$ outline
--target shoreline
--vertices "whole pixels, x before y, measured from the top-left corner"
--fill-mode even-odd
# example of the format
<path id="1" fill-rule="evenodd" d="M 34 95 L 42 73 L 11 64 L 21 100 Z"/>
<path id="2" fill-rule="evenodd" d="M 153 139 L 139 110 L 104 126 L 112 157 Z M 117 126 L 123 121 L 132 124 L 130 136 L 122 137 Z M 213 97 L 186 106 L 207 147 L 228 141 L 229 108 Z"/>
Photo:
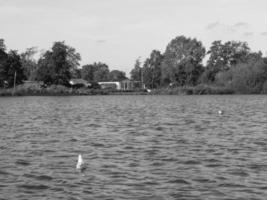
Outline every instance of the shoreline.
<path id="1" fill-rule="evenodd" d="M 189 86 L 185 87 L 167 88 L 155 89 L 148 92 L 147 90 L 137 90 L 125 91 L 121 90 L 101 89 L 94 89 L 82 88 L 76 89 L 63 86 L 59 85 L 53 85 L 46 88 L 42 88 L 38 86 L 32 86 L 18 85 L 15 89 L 11 88 L 5 89 L 0 89 L 0 97 L 8 96 L 82 96 L 105 95 L 222 95 L 245 94 L 250 94 L 248 93 L 242 93 L 236 92 L 228 88 L 216 86 L 206 85 Z"/>

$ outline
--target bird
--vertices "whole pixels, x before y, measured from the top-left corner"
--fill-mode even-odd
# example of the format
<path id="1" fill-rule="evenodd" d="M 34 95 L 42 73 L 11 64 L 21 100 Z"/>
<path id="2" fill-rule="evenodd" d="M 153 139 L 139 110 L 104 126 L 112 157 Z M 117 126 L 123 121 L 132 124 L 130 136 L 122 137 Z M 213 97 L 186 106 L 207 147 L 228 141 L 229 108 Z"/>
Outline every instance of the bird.
<path id="1" fill-rule="evenodd" d="M 218 110 L 218 114 L 221 115 L 223 114 L 223 111 L 222 110 Z"/>
<path id="2" fill-rule="evenodd" d="M 78 160 L 76 165 L 76 169 L 82 172 L 86 169 L 86 166 L 81 154 L 78 155 Z"/>

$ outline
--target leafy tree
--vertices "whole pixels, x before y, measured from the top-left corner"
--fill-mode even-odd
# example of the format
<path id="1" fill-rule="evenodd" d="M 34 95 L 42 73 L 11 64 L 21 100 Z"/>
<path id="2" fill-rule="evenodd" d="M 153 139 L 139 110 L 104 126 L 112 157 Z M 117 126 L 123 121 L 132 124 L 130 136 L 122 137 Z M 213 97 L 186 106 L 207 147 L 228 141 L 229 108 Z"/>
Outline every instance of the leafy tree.
<path id="1" fill-rule="evenodd" d="M 96 70 L 96 66 L 94 65 L 84 65 L 83 67 L 82 65 L 81 75 L 82 79 L 86 80 L 90 82 L 94 82 L 94 73 Z"/>
<path id="2" fill-rule="evenodd" d="M 81 74 L 83 79 L 88 81 L 91 82 L 108 81 L 109 75 L 109 69 L 107 65 L 103 63 L 99 62 L 100 63 L 96 63 L 89 65 L 85 65 L 82 67 L 82 71 Z"/>
<path id="3" fill-rule="evenodd" d="M 143 69 L 144 84 L 149 88 L 157 88 L 160 86 L 161 82 L 161 64 L 163 59 L 163 55 L 159 52 L 161 51 L 153 50 L 151 53 L 149 58 L 147 58 L 144 64 Z"/>
<path id="4" fill-rule="evenodd" d="M 125 72 L 117 70 L 112 70 L 109 74 L 109 81 L 121 81 L 127 79 Z"/>
<path id="5" fill-rule="evenodd" d="M 132 69 L 130 73 L 131 77 L 132 80 L 137 81 L 142 81 L 142 71 L 140 59 L 138 58 L 135 62 L 134 69 Z"/>
<path id="6" fill-rule="evenodd" d="M 262 93 L 264 84 L 267 80 L 267 62 L 261 57 L 256 57 L 260 55 L 261 54 L 255 53 L 254 53 L 250 55 L 250 59 L 245 63 L 241 63 L 241 62 L 236 65 L 232 66 L 229 70 L 225 71 L 221 71 L 217 73 L 216 78 L 216 83 L 220 85 L 226 86 L 234 90 L 235 92 L 240 93 Z"/>
<path id="7" fill-rule="evenodd" d="M 1 51 L 5 52 L 6 50 L 6 45 L 5 47 L 4 39 L 1 39 L 0 37 L 0 51 Z"/>
<path id="8" fill-rule="evenodd" d="M 71 75 L 72 75 L 71 78 L 78 79 L 82 78 L 82 69 L 80 68 L 78 68 L 74 70 Z"/>
<path id="9" fill-rule="evenodd" d="M 3 87 L 4 86 L 5 78 L 6 78 L 5 73 L 5 67 L 8 56 L 9 55 L 5 52 L 6 46 L 5 48 L 4 40 L 2 39 L 0 39 L 0 87 Z"/>
<path id="10" fill-rule="evenodd" d="M 4 83 L 9 87 L 13 86 L 15 80 L 16 85 L 21 84 L 22 84 L 25 79 L 21 62 L 20 57 L 17 52 L 17 51 L 12 50 L 7 54 L 7 58 L 5 62 L 1 67 L 1 74 L 2 84 Z"/>
<path id="11" fill-rule="evenodd" d="M 27 48 L 26 51 L 21 54 L 21 61 L 24 72 L 25 75 L 27 80 L 33 81 L 36 80 L 37 70 L 38 67 L 37 62 L 34 58 L 34 56 L 37 52 L 37 47 L 30 47 L 32 48 Z"/>
<path id="12" fill-rule="evenodd" d="M 98 63 L 93 64 L 95 65 L 96 71 L 94 73 L 94 81 L 97 82 L 104 81 L 108 81 L 109 75 L 109 69 L 108 65 L 107 65 L 103 63 L 100 62 Z"/>
<path id="13" fill-rule="evenodd" d="M 80 55 L 77 53 L 73 47 L 68 46 L 63 42 L 55 42 L 52 48 L 52 51 L 48 51 L 40 58 L 38 63 L 37 78 L 38 80 L 43 81 L 47 84 L 54 84 L 69 85 L 69 81 L 72 76 L 72 74 L 77 68 L 79 64 L 80 59 Z"/>
<path id="14" fill-rule="evenodd" d="M 207 64 L 207 68 L 204 74 L 203 73 L 202 81 L 207 82 L 213 82 L 215 79 L 216 74 L 221 71 L 225 71 L 230 69 L 233 66 L 238 64 L 239 63 L 245 63 L 248 61 L 250 53 L 250 49 L 247 44 L 247 43 L 243 42 L 231 41 L 225 42 L 224 44 L 220 41 L 214 41 L 208 52 L 209 56 L 210 54 Z"/>
<path id="15" fill-rule="evenodd" d="M 175 83 L 180 86 L 187 85 L 195 85 L 199 77 L 203 70 L 201 63 L 205 55 L 205 49 L 200 41 L 182 36 L 179 36 L 172 40 L 167 46 L 162 64 L 162 83 L 165 85 L 171 83 Z"/>

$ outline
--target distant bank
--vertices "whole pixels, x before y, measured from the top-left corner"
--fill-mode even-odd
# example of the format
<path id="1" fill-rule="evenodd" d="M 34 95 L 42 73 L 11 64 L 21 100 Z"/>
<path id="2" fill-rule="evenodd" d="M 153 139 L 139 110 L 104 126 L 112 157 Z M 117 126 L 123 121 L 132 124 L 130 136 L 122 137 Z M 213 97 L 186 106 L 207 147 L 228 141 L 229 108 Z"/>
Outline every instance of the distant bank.
<path id="1" fill-rule="evenodd" d="M 224 94 L 240 94 L 228 88 L 222 87 L 205 85 L 201 85 L 189 87 L 190 86 L 184 87 L 169 88 L 150 90 L 143 89 L 135 90 L 124 90 L 104 89 L 100 89 L 78 88 L 71 88 L 60 85 L 52 85 L 48 87 L 44 88 L 33 86 L 18 85 L 16 88 L 0 89 L 0 96 L 68 96 L 91 95 L 200 95 L 219 94 L 223 95 Z"/>

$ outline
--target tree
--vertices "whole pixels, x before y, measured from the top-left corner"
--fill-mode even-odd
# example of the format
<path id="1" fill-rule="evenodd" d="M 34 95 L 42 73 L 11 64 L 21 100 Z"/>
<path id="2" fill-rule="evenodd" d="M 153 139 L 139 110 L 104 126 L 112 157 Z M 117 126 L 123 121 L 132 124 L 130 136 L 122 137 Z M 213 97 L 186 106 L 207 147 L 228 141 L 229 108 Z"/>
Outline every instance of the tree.
<path id="1" fill-rule="evenodd" d="M 134 69 L 132 69 L 130 73 L 131 77 L 132 80 L 137 81 L 141 81 L 142 79 L 142 71 L 140 59 L 138 59 L 140 58 L 136 59 L 134 67 Z"/>
<path id="2" fill-rule="evenodd" d="M 4 39 L 0 38 L 0 51 L 6 52 L 4 51 L 6 51 L 6 47 L 4 41 Z"/>
<path id="3" fill-rule="evenodd" d="M 149 88 L 157 88 L 160 86 L 161 82 L 161 64 L 163 59 L 163 55 L 159 52 L 161 51 L 153 50 L 151 53 L 149 59 L 148 57 L 144 63 L 143 70 L 144 84 Z"/>
<path id="4" fill-rule="evenodd" d="M 8 56 L 9 55 L 5 52 L 6 46 L 5 48 L 4 40 L 2 39 L 0 39 L 0 87 L 3 87 L 5 84 L 5 80 L 6 76 L 5 71 L 5 67 Z"/>
<path id="5" fill-rule="evenodd" d="M 33 81 L 36 80 L 37 66 L 38 68 L 37 62 L 34 58 L 34 55 L 38 52 L 37 47 L 30 47 L 32 48 L 27 48 L 25 52 L 24 52 L 20 55 L 21 57 L 21 61 L 24 72 L 24 76 L 25 75 L 27 80 Z"/>
<path id="6" fill-rule="evenodd" d="M 77 68 L 76 70 L 75 68 L 71 75 L 71 78 L 78 79 L 82 78 L 82 69 L 81 68 Z"/>
<path id="7" fill-rule="evenodd" d="M 245 63 L 248 61 L 250 53 L 250 49 L 247 44 L 247 43 L 243 42 L 231 41 L 225 42 L 223 45 L 221 41 L 214 41 L 208 52 L 209 56 L 209 58 L 207 62 L 207 67 L 205 72 L 203 75 L 204 77 L 202 78 L 204 82 L 213 82 L 217 73 L 223 71 L 229 70 L 232 66 L 236 65 L 239 63 Z"/>
<path id="8" fill-rule="evenodd" d="M 38 63 L 37 78 L 38 80 L 43 81 L 47 84 L 54 84 L 69 85 L 69 81 L 79 64 L 80 58 L 80 54 L 76 52 L 74 48 L 66 45 L 64 42 L 55 42 L 52 48 L 52 51 L 48 51 L 40 58 Z"/>
<path id="9" fill-rule="evenodd" d="M 21 84 L 22 84 L 25 79 L 21 62 L 20 57 L 17 52 L 18 51 L 11 50 L 8 54 L 5 63 L 2 65 L 1 70 L 1 74 L 2 84 L 5 83 L 8 87 L 12 87 L 14 83 L 14 80 L 16 85 Z"/>
<path id="10" fill-rule="evenodd" d="M 99 62 L 89 65 L 85 65 L 82 67 L 82 71 L 81 74 L 83 79 L 89 81 L 89 82 L 93 82 L 108 81 L 109 75 L 109 69 L 107 64 Z"/>
<path id="11" fill-rule="evenodd" d="M 109 74 L 109 81 L 122 81 L 126 79 L 127 79 L 125 72 L 117 70 L 112 70 Z"/>
<path id="12" fill-rule="evenodd" d="M 217 84 L 225 86 L 230 88 L 234 90 L 235 92 L 240 93 L 260 93 L 262 92 L 264 83 L 267 81 L 267 62 L 263 59 L 265 58 L 259 57 L 262 53 L 252 53 L 249 57 L 251 58 L 245 63 L 241 62 L 237 64 L 232 66 L 229 70 L 223 71 L 218 72 L 215 79 Z"/>
<path id="13" fill-rule="evenodd" d="M 95 82 L 108 81 L 109 75 L 109 69 L 108 65 L 107 65 L 104 63 L 98 62 L 100 63 L 95 63 L 94 66 L 95 64 L 95 69 L 96 69 L 94 73 L 94 80 Z"/>
<path id="14" fill-rule="evenodd" d="M 167 46 L 162 64 L 162 83 L 165 85 L 171 83 L 171 82 L 177 84 L 178 86 L 189 85 L 195 85 L 199 77 L 203 70 L 201 63 L 205 55 L 205 49 L 200 41 L 182 36 L 180 36 L 173 39 Z"/>
<path id="15" fill-rule="evenodd" d="M 94 65 L 84 65 L 83 67 L 82 65 L 81 75 L 82 79 L 86 80 L 90 82 L 94 82 L 94 73 L 96 70 L 96 66 Z"/>

